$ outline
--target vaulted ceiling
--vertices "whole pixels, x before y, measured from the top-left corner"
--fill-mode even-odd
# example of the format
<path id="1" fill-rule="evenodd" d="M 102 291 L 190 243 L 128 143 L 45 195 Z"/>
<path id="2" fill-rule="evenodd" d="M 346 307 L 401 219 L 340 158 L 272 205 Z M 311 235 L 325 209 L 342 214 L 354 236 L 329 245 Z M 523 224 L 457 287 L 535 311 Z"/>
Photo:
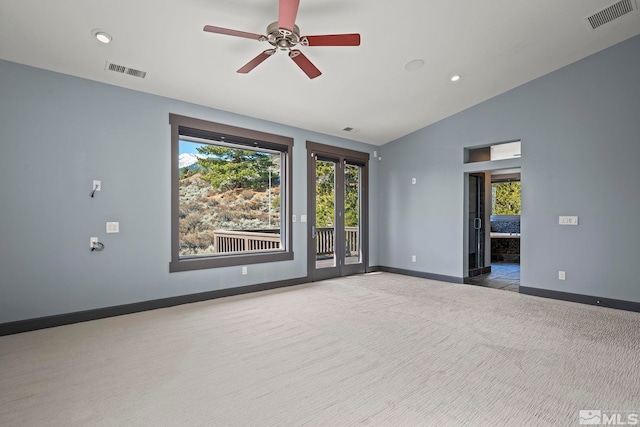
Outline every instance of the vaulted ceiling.
<path id="1" fill-rule="evenodd" d="M 486 0 L 481 2 L 441 0 L 301 0 L 296 21 L 303 35 L 360 33 L 362 40 L 359 47 L 303 47 L 298 48 L 324 73 L 311 81 L 284 52 L 278 52 L 247 75 L 235 71 L 271 45 L 266 42 L 203 32 L 205 24 L 265 35 L 267 25 L 278 20 L 278 0 L 69 0 L 53 1 L 31 0 L 1 0 L 0 5 L 0 55 L 2 59 L 306 129 L 378 145 L 389 142 L 640 33 L 640 14 L 636 0 L 624 0 L 633 10 L 594 29 L 585 19 L 617 2 L 608 0 Z M 107 70 L 107 62 L 146 72 L 144 79 Z M 91 33 L 100 28 L 112 36 L 110 44 L 99 43 Z M 408 72 L 404 65 L 416 59 L 425 62 L 423 67 Z M 449 79 L 455 74 L 462 78 L 454 83 Z"/>

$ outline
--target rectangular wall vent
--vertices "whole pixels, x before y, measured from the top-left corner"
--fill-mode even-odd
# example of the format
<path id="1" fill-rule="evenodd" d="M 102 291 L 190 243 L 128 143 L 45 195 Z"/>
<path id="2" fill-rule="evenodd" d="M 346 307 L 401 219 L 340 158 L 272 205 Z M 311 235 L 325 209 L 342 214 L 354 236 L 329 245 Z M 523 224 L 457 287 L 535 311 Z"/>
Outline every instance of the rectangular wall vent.
<path id="1" fill-rule="evenodd" d="M 632 0 L 622 0 L 587 18 L 586 19 L 593 30 L 603 25 L 628 13 L 632 12 L 634 8 Z"/>
<path id="2" fill-rule="evenodd" d="M 356 133 L 360 131 L 360 129 L 351 127 L 347 127 L 343 128 L 343 131 L 352 133 Z"/>
<path id="3" fill-rule="evenodd" d="M 116 72 L 141 78 L 145 78 L 147 73 L 143 71 L 138 70 L 124 66 L 107 62 L 107 70 Z"/>

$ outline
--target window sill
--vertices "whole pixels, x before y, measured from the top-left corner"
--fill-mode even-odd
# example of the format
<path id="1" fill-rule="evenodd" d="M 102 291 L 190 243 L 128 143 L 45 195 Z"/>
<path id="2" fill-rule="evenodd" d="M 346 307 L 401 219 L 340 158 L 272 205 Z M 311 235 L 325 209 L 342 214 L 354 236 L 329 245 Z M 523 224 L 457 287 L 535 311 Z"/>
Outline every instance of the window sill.
<path id="1" fill-rule="evenodd" d="M 187 258 L 176 261 L 171 261 L 169 267 L 169 273 L 195 270 L 216 268 L 245 265 L 294 260 L 293 252 L 267 252 L 269 253 L 246 254 L 239 255 L 192 258 Z"/>

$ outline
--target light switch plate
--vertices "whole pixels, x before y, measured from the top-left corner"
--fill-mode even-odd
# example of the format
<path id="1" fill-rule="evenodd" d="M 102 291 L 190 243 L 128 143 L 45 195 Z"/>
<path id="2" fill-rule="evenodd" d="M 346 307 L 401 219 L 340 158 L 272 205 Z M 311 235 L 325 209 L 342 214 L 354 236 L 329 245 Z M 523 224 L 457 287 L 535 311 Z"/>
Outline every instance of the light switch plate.
<path id="1" fill-rule="evenodd" d="M 559 216 L 559 225 L 578 225 L 578 216 Z"/>
<path id="2" fill-rule="evenodd" d="M 307 221 L 307 215 L 300 215 L 300 220 L 302 223 L 306 223 Z"/>
<path id="3" fill-rule="evenodd" d="M 106 225 L 106 233 L 119 233 L 119 222 L 107 222 Z"/>

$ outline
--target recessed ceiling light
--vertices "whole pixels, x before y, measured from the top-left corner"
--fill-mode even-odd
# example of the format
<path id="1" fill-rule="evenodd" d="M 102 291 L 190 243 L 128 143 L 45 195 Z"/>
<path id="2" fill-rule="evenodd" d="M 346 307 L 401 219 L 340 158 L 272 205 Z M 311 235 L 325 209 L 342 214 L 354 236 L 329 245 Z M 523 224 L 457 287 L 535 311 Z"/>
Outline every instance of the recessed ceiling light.
<path id="1" fill-rule="evenodd" d="M 461 78 L 461 76 L 459 75 L 454 75 L 449 79 L 453 82 L 456 82 L 460 80 Z"/>
<path id="2" fill-rule="evenodd" d="M 408 62 L 404 65 L 404 69 L 408 72 L 412 72 L 416 71 L 420 69 L 424 66 L 425 62 L 423 60 L 419 59 L 415 59 Z"/>
<path id="3" fill-rule="evenodd" d="M 112 40 L 112 36 L 107 33 L 101 30 L 92 30 L 92 35 L 99 41 L 106 44 L 110 43 Z"/>

